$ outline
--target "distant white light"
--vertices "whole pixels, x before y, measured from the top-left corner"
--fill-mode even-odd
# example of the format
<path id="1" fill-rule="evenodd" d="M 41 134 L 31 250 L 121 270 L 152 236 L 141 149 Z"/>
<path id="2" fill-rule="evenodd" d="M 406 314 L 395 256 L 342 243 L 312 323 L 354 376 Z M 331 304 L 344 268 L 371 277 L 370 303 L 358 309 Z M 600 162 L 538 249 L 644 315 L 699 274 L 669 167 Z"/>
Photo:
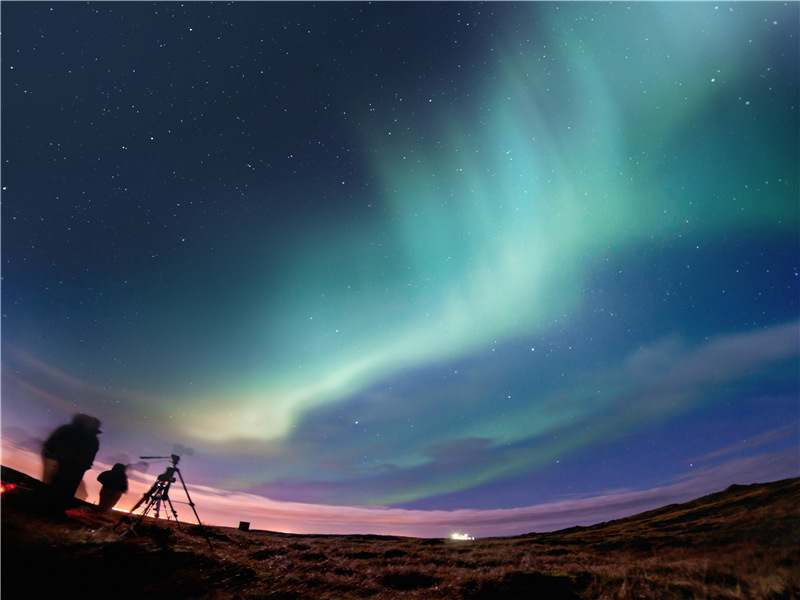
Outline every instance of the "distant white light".
<path id="1" fill-rule="evenodd" d="M 451 539 L 456 540 L 474 540 L 474 537 L 467 535 L 469 534 L 454 533 L 451 535 Z"/>

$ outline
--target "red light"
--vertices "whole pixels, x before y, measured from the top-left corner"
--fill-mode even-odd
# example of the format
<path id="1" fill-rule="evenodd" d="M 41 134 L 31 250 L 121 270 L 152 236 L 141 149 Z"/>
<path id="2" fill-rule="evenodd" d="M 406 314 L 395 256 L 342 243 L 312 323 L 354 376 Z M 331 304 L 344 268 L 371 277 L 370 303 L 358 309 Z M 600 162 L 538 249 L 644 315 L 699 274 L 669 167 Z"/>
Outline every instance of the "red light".
<path id="1" fill-rule="evenodd" d="M 5 484 L 7 483 L 2 483 L 4 484 L 0 484 L 0 493 L 3 493 L 14 489 L 18 486 L 17 485 L 12 483 Z"/>

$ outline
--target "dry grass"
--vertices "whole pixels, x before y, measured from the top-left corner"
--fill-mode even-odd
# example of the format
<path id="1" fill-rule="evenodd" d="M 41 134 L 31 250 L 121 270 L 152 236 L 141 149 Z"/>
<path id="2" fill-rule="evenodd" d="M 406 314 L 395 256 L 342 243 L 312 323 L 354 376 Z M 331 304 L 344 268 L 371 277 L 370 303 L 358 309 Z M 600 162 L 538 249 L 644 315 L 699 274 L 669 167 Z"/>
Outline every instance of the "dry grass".
<path id="1" fill-rule="evenodd" d="M 136 534 L 119 537 L 112 520 L 74 511 L 71 518 L 60 520 L 4 509 L 2 534 L 3 600 L 50 597 L 78 585 L 82 597 L 146 598 L 259 599 L 420 599 L 507 600 L 542 598 L 549 600 L 586 599 L 689 599 L 800 600 L 800 515 L 797 508 L 800 480 L 795 480 L 730 490 L 700 500 L 593 527 L 518 537 L 460 541 L 370 536 L 301 536 L 213 527 L 205 528 L 215 548 L 210 549 L 199 526 L 141 523 Z M 21 576 L 25 565 L 33 563 L 47 576 L 32 579 Z"/>

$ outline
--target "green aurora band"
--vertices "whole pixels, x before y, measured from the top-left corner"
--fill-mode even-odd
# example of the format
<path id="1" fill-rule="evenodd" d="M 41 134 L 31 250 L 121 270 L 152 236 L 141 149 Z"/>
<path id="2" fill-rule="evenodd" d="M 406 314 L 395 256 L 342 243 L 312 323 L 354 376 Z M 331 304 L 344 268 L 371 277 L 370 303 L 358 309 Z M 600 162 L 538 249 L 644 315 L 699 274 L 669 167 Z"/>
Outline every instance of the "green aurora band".
<path id="1" fill-rule="evenodd" d="M 211 382 L 204 396 L 185 394 L 184 436 L 243 449 L 254 447 L 270 460 L 272 477 L 305 471 L 279 447 L 314 410 L 344 400 L 419 367 L 468 357 L 504 341 L 530 335 L 575 310 L 597 262 L 635 245 L 661 245 L 692 231 L 712 243 L 720 236 L 750 231 L 763 235 L 785 235 L 798 220 L 796 170 L 790 154 L 771 146 L 756 130 L 734 131 L 733 121 L 781 122 L 786 116 L 772 115 L 754 81 L 763 82 L 771 29 L 756 17 L 764 8 L 747 5 L 649 5 L 592 7 L 598 18 L 618 23 L 612 28 L 581 17 L 588 7 L 549 4 L 537 10 L 549 14 L 546 25 L 526 34 L 524 25 L 485 53 L 485 76 L 470 96 L 457 103 L 431 93 L 428 113 L 404 108 L 401 95 L 425 95 L 426 90 L 400 90 L 397 110 L 362 124 L 362 139 L 380 190 L 364 200 L 374 216 L 353 221 L 345 233 L 340 223 L 309 223 L 306 236 L 285 243 L 290 267 L 253 327 L 263 340 L 263 361 L 231 382 Z M 567 421 L 591 418 L 637 385 L 610 381 L 596 403 L 569 389 L 518 400 L 516 418 L 456 427 L 440 434 L 440 441 L 492 435 L 493 445 L 509 445 L 556 430 Z M 420 484 L 374 502 L 398 502 L 458 489 L 522 471 L 609 434 L 610 426 L 552 443 L 537 453 L 511 447 L 505 461 L 475 471 L 468 481 L 461 473 Z M 623 419 L 631 427 L 687 405 L 685 397 L 671 409 L 638 409 Z M 390 459 L 399 468 L 415 468 L 431 459 L 411 443 L 405 456 Z M 595 383 L 605 378 L 596 372 L 586 378 Z"/>

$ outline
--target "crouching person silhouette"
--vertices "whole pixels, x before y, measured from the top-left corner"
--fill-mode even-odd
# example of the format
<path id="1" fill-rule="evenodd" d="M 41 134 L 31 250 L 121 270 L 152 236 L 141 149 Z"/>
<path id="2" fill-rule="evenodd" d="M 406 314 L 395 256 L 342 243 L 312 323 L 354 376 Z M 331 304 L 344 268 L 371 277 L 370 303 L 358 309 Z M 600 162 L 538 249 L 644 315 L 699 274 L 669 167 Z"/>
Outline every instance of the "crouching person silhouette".
<path id="1" fill-rule="evenodd" d="M 102 472 L 96 479 L 102 484 L 99 497 L 98 512 L 105 514 L 109 513 L 120 499 L 123 493 L 127 492 L 128 488 L 128 483 L 126 473 L 126 465 L 120 463 L 116 463 L 111 470 Z"/>

